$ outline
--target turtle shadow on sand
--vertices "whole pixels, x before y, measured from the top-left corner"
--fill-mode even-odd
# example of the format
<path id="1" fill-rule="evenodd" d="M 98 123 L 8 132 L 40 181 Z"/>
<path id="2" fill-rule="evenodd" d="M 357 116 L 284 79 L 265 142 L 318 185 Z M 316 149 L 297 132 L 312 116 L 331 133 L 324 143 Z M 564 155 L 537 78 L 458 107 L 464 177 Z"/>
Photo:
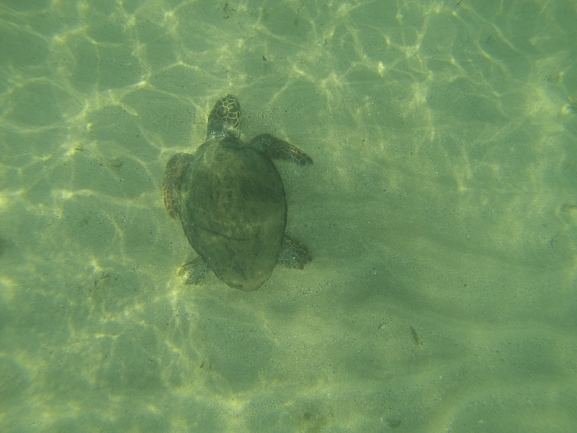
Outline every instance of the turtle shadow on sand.
<path id="1" fill-rule="evenodd" d="M 256 290 L 269 278 L 275 266 L 279 261 L 289 267 L 302 269 L 312 258 L 308 248 L 285 235 L 287 216 L 287 205 L 283 183 L 272 159 L 288 160 L 301 165 L 312 164 L 312 159 L 300 149 L 269 134 L 260 134 L 247 144 L 240 139 L 241 105 L 234 96 L 229 95 L 217 101 L 209 115 L 206 140 L 194 154 L 178 153 L 167 162 L 164 179 L 164 203 L 171 218 L 179 218 L 186 236 L 199 257 L 180 268 L 188 284 L 200 283 L 208 266 L 228 286 L 246 291 Z"/>

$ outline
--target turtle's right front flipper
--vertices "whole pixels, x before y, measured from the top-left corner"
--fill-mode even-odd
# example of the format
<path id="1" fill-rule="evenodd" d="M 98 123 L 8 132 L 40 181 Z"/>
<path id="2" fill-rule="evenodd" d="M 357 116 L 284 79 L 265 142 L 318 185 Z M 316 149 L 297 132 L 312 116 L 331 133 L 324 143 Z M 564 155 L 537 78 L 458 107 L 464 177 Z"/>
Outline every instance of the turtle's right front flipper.
<path id="1" fill-rule="evenodd" d="M 250 145 L 253 149 L 257 150 L 271 159 L 278 159 L 290 161 L 302 165 L 312 164 L 313 160 L 305 152 L 285 141 L 277 138 L 269 134 L 260 134 L 251 141 Z"/>
<path id="2" fill-rule="evenodd" d="M 163 187 L 164 203 L 170 217 L 175 218 L 179 217 L 180 189 L 180 184 L 182 175 L 184 170 L 193 159 L 193 155 L 182 153 L 178 153 L 171 158 L 166 165 Z"/>

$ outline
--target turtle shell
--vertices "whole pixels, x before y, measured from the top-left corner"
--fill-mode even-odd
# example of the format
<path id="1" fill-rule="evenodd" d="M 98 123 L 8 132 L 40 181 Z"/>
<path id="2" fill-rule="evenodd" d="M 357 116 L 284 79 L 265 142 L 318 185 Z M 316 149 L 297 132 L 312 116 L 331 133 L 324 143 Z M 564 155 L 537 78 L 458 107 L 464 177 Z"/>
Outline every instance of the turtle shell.
<path id="1" fill-rule="evenodd" d="M 191 245 L 218 277 L 230 286 L 247 291 L 257 290 L 269 277 L 278 261 L 286 224 L 287 207 L 284 187 L 279 173 L 271 160 L 245 144 L 236 136 L 212 137 L 199 147 L 190 163 L 185 166 L 180 181 L 179 214 L 184 231 Z"/>

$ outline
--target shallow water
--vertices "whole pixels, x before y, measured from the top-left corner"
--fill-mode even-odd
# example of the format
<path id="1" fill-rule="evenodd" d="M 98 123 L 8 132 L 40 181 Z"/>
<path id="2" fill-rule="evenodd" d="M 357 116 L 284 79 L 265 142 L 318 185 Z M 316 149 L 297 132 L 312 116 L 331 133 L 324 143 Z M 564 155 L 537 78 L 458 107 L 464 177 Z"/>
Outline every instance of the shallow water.
<path id="1" fill-rule="evenodd" d="M 575 1 L 289 1 L 3 0 L 0 8 L 0 430 L 4 432 L 190 432 L 566 432 L 577 430 L 577 115 L 577 7 Z M 248 139 L 261 132 L 271 132 L 305 150 L 316 162 L 307 168 L 279 161 L 289 203 L 288 233 L 309 246 L 315 258 L 302 272 L 277 267 L 269 281 L 253 294 L 233 290 L 210 274 L 200 286 L 185 286 L 177 275 L 179 267 L 194 255 L 178 224 L 169 218 L 162 203 L 162 180 L 165 162 L 176 152 L 192 152 L 205 138 L 207 116 L 216 99 L 228 93 L 237 95 L 243 108 L 243 136 Z"/>

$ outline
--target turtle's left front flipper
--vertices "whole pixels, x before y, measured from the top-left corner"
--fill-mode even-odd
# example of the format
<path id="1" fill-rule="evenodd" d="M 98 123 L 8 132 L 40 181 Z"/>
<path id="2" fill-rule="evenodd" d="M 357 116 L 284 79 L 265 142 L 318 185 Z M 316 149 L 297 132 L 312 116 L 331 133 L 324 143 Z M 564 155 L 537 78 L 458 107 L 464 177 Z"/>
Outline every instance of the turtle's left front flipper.
<path id="1" fill-rule="evenodd" d="M 163 185 L 164 203 L 167 210 L 171 218 L 175 219 L 179 216 L 180 196 L 180 186 L 182 175 L 184 171 L 194 158 L 193 155 L 182 153 L 177 153 L 168 162 L 166 166 Z"/>
<path id="2" fill-rule="evenodd" d="M 294 162 L 300 165 L 312 164 L 313 160 L 305 152 L 285 141 L 277 138 L 269 134 L 260 134 L 251 141 L 250 146 L 251 147 L 272 159 L 279 159 Z"/>

